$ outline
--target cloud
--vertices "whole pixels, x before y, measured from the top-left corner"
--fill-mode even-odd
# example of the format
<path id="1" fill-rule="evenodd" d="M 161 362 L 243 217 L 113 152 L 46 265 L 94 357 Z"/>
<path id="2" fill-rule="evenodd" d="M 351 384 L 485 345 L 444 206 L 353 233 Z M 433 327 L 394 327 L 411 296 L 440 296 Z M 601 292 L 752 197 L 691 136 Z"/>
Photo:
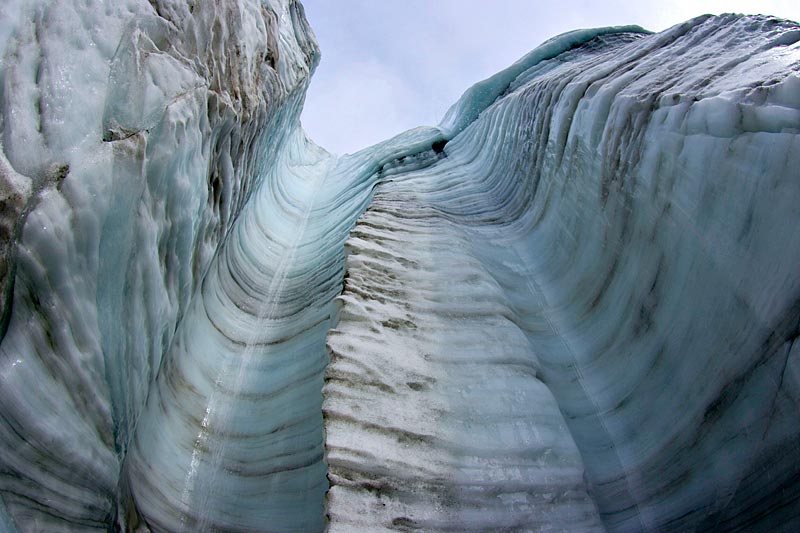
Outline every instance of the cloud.
<path id="1" fill-rule="evenodd" d="M 319 78 L 314 80 L 308 94 L 305 110 L 302 119 L 303 125 L 310 137 L 330 151 L 337 153 L 352 152 L 394 135 L 417 125 L 420 118 L 416 110 L 416 95 L 410 84 L 387 64 L 368 60 L 343 63 L 335 73 L 321 72 Z"/>
<path id="2" fill-rule="evenodd" d="M 312 81 L 302 121 L 311 138 L 327 149 L 337 153 L 354 152 L 414 126 L 437 124 L 450 105 L 470 86 L 504 68 L 548 38 L 575 28 L 633 24 L 658 31 L 706 12 L 717 13 L 726 12 L 767 13 L 800 20 L 800 5 L 794 0 L 753 1 L 749 0 L 710 0 L 699 5 L 695 0 L 656 1 L 609 0 L 601 3 L 593 0 L 573 0 L 561 3 L 520 0 L 436 0 L 339 0 L 305 0 L 306 12 L 322 48 L 322 61 Z"/>

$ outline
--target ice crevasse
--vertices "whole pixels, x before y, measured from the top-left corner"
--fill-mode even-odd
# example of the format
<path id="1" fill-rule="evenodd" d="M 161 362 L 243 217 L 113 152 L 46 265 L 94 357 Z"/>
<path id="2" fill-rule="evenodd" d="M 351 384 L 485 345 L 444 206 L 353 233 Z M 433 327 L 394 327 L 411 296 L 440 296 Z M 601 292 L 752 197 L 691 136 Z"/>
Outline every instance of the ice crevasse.
<path id="1" fill-rule="evenodd" d="M 149 531 L 798 530 L 800 520 L 800 232 L 800 25 L 771 16 L 702 16 L 654 35 L 635 26 L 582 30 L 551 38 L 507 69 L 467 90 L 437 127 L 420 127 L 352 155 L 335 157 L 306 138 L 298 118 L 319 51 L 300 4 L 294 0 L 72 2 L 11 0 L 0 7 L 0 333 L 0 529 L 12 531 Z"/>

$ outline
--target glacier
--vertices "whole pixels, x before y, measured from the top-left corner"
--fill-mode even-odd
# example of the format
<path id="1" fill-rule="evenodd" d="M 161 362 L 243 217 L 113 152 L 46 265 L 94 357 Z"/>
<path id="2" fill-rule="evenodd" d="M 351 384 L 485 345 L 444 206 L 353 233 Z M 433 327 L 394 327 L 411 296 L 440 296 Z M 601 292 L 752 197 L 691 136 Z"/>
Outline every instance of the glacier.
<path id="1" fill-rule="evenodd" d="M 355 154 L 333 156 L 306 137 L 298 116 L 321 51 L 296 0 L 228 0 L 219 2 L 10 0 L 0 7 L 0 190 L 2 198 L 0 273 L 0 529 L 6 531 L 279 531 L 798 530 L 800 522 L 800 235 L 800 25 L 769 16 L 701 16 L 657 34 L 633 26 L 579 30 L 552 38 L 501 72 L 467 90 L 438 126 L 413 129 Z"/>

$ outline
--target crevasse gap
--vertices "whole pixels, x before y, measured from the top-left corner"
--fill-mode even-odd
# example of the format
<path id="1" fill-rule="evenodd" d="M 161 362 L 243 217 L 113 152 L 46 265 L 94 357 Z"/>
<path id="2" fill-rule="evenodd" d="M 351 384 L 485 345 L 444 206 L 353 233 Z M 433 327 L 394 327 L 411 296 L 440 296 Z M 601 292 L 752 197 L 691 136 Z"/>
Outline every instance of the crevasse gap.
<path id="1" fill-rule="evenodd" d="M 319 52 L 299 3 L 287 0 L 202 3 L 129 1 L 112 3 L 10 2 L 0 18 L 3 238 L 1 269 L 5 334 L 0 345 L 0 522 L 6 529 L 59 531 L 120 529 L 162 531 L 590 530 L 797 529 L 800 519 L 798 302 L 800 123 L 800 26 L 770 17 L 701 17 L 654 35 L 633 26 L 576 31 L 549 40 L 512 66 L 468 90 L 436 128 L 416 128 L 356 154 L 335 158 L 305 138 L 297 118 Z"/>

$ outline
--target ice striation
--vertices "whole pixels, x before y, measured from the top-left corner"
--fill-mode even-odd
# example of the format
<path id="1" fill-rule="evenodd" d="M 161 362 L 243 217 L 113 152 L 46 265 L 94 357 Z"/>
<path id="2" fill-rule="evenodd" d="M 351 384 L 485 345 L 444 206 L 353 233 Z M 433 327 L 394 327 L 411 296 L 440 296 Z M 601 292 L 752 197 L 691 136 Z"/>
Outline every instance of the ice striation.
<path id="1" fill-rule="evenodd" d="M 375 198 L 352 232 L 340 321 L 329 337 L 333 359 L 327 371 L 324 405 L 331 486 L 327 502 L 333 530 L 595 529 L 624 531 L 757 528 L 791 530 L 797 522 L 798 380 L 798 243 L 791 219 L 796 212 L 800 122 L 798 26 L 770 18 L 702 17 L 653 36 L 627 29 L 590 35 L 572 48 L 511 67 L 515 77 L 503 90 L 485 82 L 499 97 L 479 113 L 472 111 L 486 96 L 472 88 L 452 110 L 443 130 L 456 132 L 433 165 L 417 169 L 403 161 L 377 186 Z M 465 127 L 454 127 L 462 110 L 477 117 Z"/>
<path id="2" fill-rule="evenodd" d="M 123 2 L 7 2 L 0 10 L 0 104 L 2 200 L 0 272 L 3 337 L 0 347 L 0 530 L 278 531 L 795 530 L 800 528 L 800 238 L 795 230 L 800 213 L 800 26 L 765 16 L 702 16 L 655 35 L 634 26 L 577 31 L 551 39 L 510 67 L 468 90 L 437 127 L 419 127 L 356 154 L 334 157 L 305 137 L 298 118 L 319 51 L 300 4 L 291 0 L 196 3 L 130 0 Z"/>
<path id="3" fill-rule="evenodd" d="M 172 340 L 220 246 L 261 183 L 278 147 L 274 140 L 289 130 L 319 53 L 297 2 L 243 2 L 195 3 L 138 1 L 10 2 L 1 7 L 2 147 L 4 248 L 14 247 L 3 255 L 5 295 L 2 305 L 7 326 L 0 350 L 0 428 L 0 494 L 21 531 L 105 530 L 114 522 L 136 523 L 124 467 L 135 428 Z"/>

